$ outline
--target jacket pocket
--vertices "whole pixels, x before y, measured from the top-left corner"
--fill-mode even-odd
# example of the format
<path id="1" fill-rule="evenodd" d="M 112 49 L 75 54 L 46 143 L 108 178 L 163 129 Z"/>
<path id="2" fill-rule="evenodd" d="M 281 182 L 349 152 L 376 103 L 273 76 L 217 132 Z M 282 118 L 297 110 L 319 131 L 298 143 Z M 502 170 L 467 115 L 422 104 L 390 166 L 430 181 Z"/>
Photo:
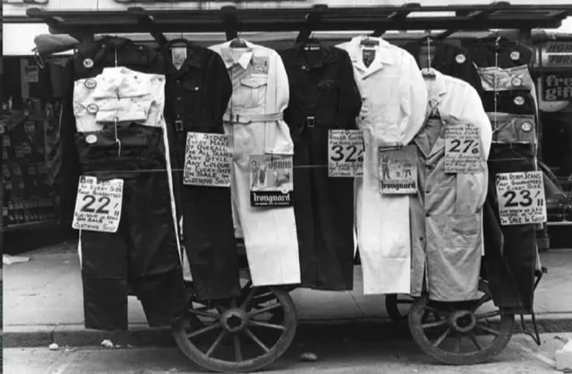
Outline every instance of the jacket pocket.
<path id="1" fill-rule="evenodd" d="M 322 121 L 326 127 L 331 127 L 338 122 L 337 113 L 340 106 L 341 87 L 338 81 L 332 80 L 323 80 L 318 83 L 318 90 L 319 98 L 317 116 L 318 114 L 318 121 Z"/>
<path id="2" fill-rule="evenodd" d="M 242 106 L 251 108 L 260 106 L 264 104 L 267 92 L 268 78 L 266 77 L 251 77 L 240 80 L 241 87 L 238 93 L 239 97 L 239 105 L 242 104 Z"/>
<path id="3" fill-rule="evenodd" d="M 198 113 L 201 107 L 202 103 L 202 92 L 203 90 L 201 86 L 195 83 L 191 82 L 185 82 L 183 86 L 184 92 L 184 101 L 182 110 L 185 115 L 193 117 Z"/>
<path id="4" fill-rule="evenodd" d="M 471 215 L 463 215 L 455 214 L 449 215 L 448 222 L 449 242 L 452 249 L 476 249 L 480 243 L 481 223 L 481 214 L 476 213 Z"/>

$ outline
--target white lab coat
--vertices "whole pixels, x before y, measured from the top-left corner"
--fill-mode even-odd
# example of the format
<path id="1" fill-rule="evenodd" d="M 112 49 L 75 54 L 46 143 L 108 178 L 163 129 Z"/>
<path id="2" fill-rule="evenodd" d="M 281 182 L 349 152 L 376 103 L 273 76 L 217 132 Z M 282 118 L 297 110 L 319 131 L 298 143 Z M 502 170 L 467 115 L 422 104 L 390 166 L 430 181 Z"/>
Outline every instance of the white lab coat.
<path id="1" fill-rule="evenodd" d="M 424 123 L 427 100 L 427 92 L 422 76 L 414 59 L 408 52 L 387 42 L 380 38 L 370 38 L 378 41 L 374 60 L 368 68 L 363 64 L 361 41 L 366 37 L 357 37 L 348 42 L 338 46 L 349 53 L 354 66 L 354 75 L 363 100 L 362 109 L 357 122 L 364 135 L 365 150 L 363 178 L 356 178 L 356 226 L 359 251 L 362 263 L 364 294 L 410 293 L 410 265 L 411 261 L 409 205 L 409 197 L 405 195 L 381 195 L 378 174 L 378 146 L 408 145 Z"/>
<path id="2" fill-rule="evenodd" d="M 233 171 L 231 189 L 233 201 L 235 223 L 243 235 L 253 286 L 292 284 L 300 283 L 300 270 L 296 227 L 293 207 L 257 208 L 250 206 L 250 169 L 249 156 L 267 154 L 293 155 L 294 148 L 289 129 L 283 119 L 283 111 L 287 108 L 289 97 L 289 82 L 283 63 L 277 52 L 265 47 L 246 42 L 246 48 L 236 49 L 230 47 L 231 42 L 209 47 L 221 55 L 226 65 L 233 84 L 233 94 L 224 118 L 225 134 L 231 135 L 233 147 Z"/>
<path id="3" fill-rule="evenodd" d="M 420 296 L 422 292 L 424 275 L 430 298 L 437 301 L 457 301 L 477 299 L 477 294 L 481 260 L 484 250 L 482 223 L 482 207 L 486 198 L 488 187 L 488 171 L 486 161 L 489 155 L 492 139 L 492 128 L 477 91 L 468 83 L 436 71 L 434 79 L 426 78 L 429 101 L 435 103 L 441 117 L 440 131 L 433 146 L 430 146 L 425 128 L 415 137 L 414 142 L 418 148 L 419 160 L 418 164 L 419 190 L 417 196 L 411 196 L 412 242 L 412 280 L 411 295 Z M 480 129 L 482 171 L 474 174 L 445 174 L 445 142 L 444 135 L 446 126 L 455 126 L 462 124 L 474 126 Z"/>

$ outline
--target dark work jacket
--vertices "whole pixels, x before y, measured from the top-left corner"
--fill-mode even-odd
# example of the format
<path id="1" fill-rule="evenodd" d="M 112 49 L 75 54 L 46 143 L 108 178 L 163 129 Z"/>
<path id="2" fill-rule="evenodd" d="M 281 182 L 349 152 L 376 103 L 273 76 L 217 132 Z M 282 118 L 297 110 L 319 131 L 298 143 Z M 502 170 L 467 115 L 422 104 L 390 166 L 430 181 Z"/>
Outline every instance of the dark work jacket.
<path id="1" fill-rule="evenodd" d="M 330 46 L 321 46 L 320 51 L 305 51 L 302 44 L 280 53 L 288 75 L 290 91 L 289 105 L 285 112 L 285 120 L 290 129 L 294 143 L 294 178 L 295 182 L 294 203 L 300 257 L 301 283 L 303 287 L 325 290 L 351 290 L 353 286 L 353 268 L 354 246 L 353 240 L 354 208 L 353 178 L 329 178 L 328 173 L 328 130 L 333 129 L 357 129 L 355 119 L 361 108 L 361 98 L 355 82 L 352 63 L 346 51 Z"/>
<path id="2" fill-rule="evenodd" d="M 186 146 L 187 132 L 225 134 L 222 119 L 232 94 L 232 85 L 222 58 L 217 53 L 187 41 L 187 57 L 182 66 L 177 70 L 172 61 L 170 45 L 163 47 L 166 73 L 166 94 L 165 117 L 169 128 L 174 135 L 173 150 L 173 167 L 178 171 L 173 175 L 176 186 L 179 215 L 183 217 L 183 241 L 189 261 L 197 298 L 202 299 L 217 299 L 240 296 L 240 289 L 237 252 L 232 216 L 230 189 L 183 185 L 183 174 Z"/>
<path id="3" fill-rule="evenodd" d="M 530 47 L 517 41 L 505 38 L 500 38 L 497 49 L 496 43 L 496 39 L 487 38 L 483 39 L 477 39 L 469 40 L 463 43 L 469 52 L 469 54 L 476 65 L 480 67 L 490 67 L 497 66 L 504 69 L 525 65 L 530 66 L 534 59 L 534 50 Z M 518 52 L 518 58 L 514 60 L 511 56 L 514 52 Z M 495 51 L 499 52 L 497 58 L 495 58 Z"/>
<path id="4" fill-rule="evenodd" d="M 483 90 L 479 75 L 467 50 L 452 44 L 439 42 L 433 44 L 436 48 L 433 58 L 431 62 L 431 67 L 442 73 L 462 80 L 468 83 L 476 89 L 481 97 Z M 403 48 L 413 55 L 419 65 L 419 56 L 421 47 L 426 43 L 424 40 L 405 44 Z M 464 58 L 459 57 L 457 56 L 463 56 Z"/>

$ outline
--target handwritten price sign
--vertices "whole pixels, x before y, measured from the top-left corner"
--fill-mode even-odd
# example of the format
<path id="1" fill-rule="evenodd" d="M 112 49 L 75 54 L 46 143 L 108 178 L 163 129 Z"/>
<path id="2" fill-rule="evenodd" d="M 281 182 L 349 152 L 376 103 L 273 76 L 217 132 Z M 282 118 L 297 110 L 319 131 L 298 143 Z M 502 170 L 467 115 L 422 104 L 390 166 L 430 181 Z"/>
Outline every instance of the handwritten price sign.
<path id="1" fill-rule="evenodd" d="M 547 218 L 545 195 L 542 172 L 536 172 L 501 173 L 497 175 L 496 182 L 496 186 L 499 203 L 499 213 L 502 226 L 510 225 L 533 224 L 546 222 Z"/>
<path id="2" fill-rule="evenodd" d="M 328 173 L 329 177 L 358 177 L 363 175 L 363 168 L 364 146 L 362 130 L 329 130 L 328 144 L 329 148 L 328 153 Z"/>
<path id="3" fill-rule="evenodd" d="M 484 161 L 481 155 L 480 132 L 479 128 L 469 125 L 460 125 L 456 126 L 447 126 L 445 133 L 445 173 L 465 173 L 472 174 L 484 171 Z"/>
<path id="4" fill-rule="evenodd" d="M 119 179 L 98 182 L 96 177 L 82 176 L 79 183 L 73 222 L 72 225 L 73 229 L 92 231 L 116 233 L 117 232 L 121 216 L 123 192 L 123 180 Z"/>

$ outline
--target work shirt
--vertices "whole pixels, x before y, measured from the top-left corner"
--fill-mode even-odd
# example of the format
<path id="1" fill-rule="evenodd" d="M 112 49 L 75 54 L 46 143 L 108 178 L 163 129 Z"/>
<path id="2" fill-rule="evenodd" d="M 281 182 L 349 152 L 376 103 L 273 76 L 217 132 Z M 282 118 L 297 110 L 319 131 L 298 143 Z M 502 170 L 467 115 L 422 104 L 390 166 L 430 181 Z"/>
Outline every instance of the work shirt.
<path id="1" fill-rule="evenodd" d="M 283 155 L 293 155 L 294 146 L 289 129 L 283 119 L 283 112 L 288 105 L 289 95 L 288 78 L 282 60 L 276 51 L 245 41 L 245 48 L 233 48 L 229 42 L 209 47 L 222 57 L 233 85 L 233 94 L 223 119 L 225 133 L 231 136 L 233 145 L 233 170 L 231 187 L 236 231 L 244 237 L 251 278 L 254 286 L 291 284 L 300 283 L 300 272 L 296 226 L 293 207 L 266 208 L 251 207 L 250 196 L 250 156 L 270 154 Z"/>
<path id="2" fill-rule="evenodd" d="M 435 72 L 435 78 L 426 78 L 429 102 L 426 125 L 417 135 L 414 140 L 418 150 L 418 194 L 411 197 L 411 236 L 412 240 L 411 295 L 420 296 L 423 290 L 424 276 L 431 300 L 446 301 L 470 300 L 477 298 L 478 285 L 481 257 L 484 252 L 482 236 L 482 207 L 487 195 L 488 172 L 486 162 L 490 151 L 492 136 L 491 126 L 476 90 L 464 81 Z M 473 126 L 480 129 L 482 171 L 474 174 L 455 174 L 445 173 L 445 127 L 459 125 Z M 431 106 L 437 108 L 442 119 L 429 119 Z"/>
<path id="3" fill-rule="evenodd" d="M 358 127 L 363 130 L 365 148 L 363 178 L 356 178 L 356 223 L 358 244 L 363 273 L 364 294 L 408 293 L 410 289 L 410 261 L 411 257 L 410 237 L 409 196 L 389 196 L 380 194 L 380 183 L 378 173 L 378 146 L 408 145 L 423 125 L 427 103 L 427 93 L 422 76 L 413 57 L 403 49 L 392 45 L 380 38 L 368 38 L 379 43 L 374 47 L 375 55 L 369 67 L 364 64 L 364 49 L 361 43 L 366 37 L 360 36 L 338 46 L 347 51 L 354 66 L 354 76 L 362 98 L 362 106 L 357 122 Z"/>
<path id="4" fill-rule="evenodd" d="M 361 105 L 361 98 L 354 79 L 352 63 L 346 51 L 332 46 L 310 46 L 299 44 L 281 53 L 289 79 L 290 89 L 290 101 L 284 117 L 290 129 L 295 146 L 294 157 L 294 204 L 299 245 L 302 286 L 323 290 L 353 290 L 354 224 L 354 178 L 330 178 L 328 174 L 328 134 L 331 129 L 357 129 L 356 121 Z"/>

